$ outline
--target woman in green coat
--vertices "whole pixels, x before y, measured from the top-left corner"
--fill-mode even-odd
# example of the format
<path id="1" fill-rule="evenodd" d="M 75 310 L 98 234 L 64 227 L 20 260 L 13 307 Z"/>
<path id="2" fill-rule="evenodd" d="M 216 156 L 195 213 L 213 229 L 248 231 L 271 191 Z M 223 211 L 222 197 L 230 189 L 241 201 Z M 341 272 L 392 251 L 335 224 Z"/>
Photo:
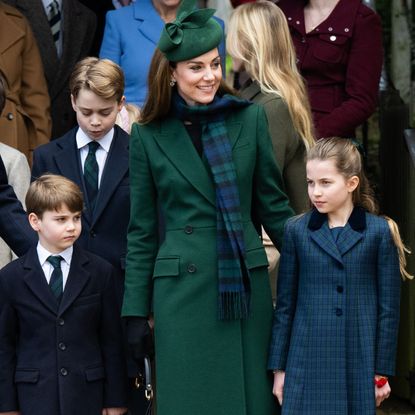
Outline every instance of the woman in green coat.
<path id="1" fill-rule="evenodd" d="M 267 272 L 267 260 L 259 237 L 252 220 L 251 206 L 255 206 L 255 216 L 268 232 L 275 244 L 280 245 L 285 222 L 293 214 L 285 194 L 280 190 L 281 178 L 272 150 L 265 114 L 261 108 L 231 95 L 223 83 L 218 47 L 223 31 L 212 17 L 213 9 L 194 10 L 194 0 L 183 0 L 175 21 L 166 24 L 151 64 L 148 98 L 141 112 L 140 123 L 132 128 L 130 152 L 131 208 L 123 316 L 127 318 L 127 336 L 136 358 L 148 352 L 148 319 L 153 313 L 157 388 L 156 399 L 157 415 L 273 415 L 280 412 L 271 394 L 271 378 L 266 368 L 268 346 L 272 321 L 272 304 Z M 165 219 L 165 238 L 161 244 L 157 239 L 159 215 Z"/>

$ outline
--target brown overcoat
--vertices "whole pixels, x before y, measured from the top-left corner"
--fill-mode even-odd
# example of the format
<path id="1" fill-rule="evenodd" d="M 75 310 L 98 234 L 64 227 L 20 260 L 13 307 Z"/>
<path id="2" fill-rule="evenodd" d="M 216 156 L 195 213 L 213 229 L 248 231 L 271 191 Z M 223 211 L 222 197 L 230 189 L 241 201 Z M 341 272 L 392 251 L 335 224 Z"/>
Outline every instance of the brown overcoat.
<path id="1" fill-rule="evenodd" d="M 42 64 L 38 49 L 28 22 L 20 12 L 0 1 L 0 70 L 7 82 L 8 88 L 5 107 L 0 119 L 0 141 L 17 149 L 27 156 L 39 145 L 49 141 L 51 132 L 50 103 L 46 82 L 44 77 Z"/>

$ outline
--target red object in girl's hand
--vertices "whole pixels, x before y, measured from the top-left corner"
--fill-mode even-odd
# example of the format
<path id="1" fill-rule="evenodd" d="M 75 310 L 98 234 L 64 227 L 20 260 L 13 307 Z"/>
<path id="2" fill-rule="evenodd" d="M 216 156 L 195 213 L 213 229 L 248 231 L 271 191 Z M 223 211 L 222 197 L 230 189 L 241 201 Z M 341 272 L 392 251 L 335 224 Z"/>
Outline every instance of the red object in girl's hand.
<path id="1" fill-rule="evenodd" d="M 381 377 L 377 379 L 375 377 L 374 382 L 374 384 L 378 387 L 376 388 L 380 388 L 386 385 L 387 382 L 388 384 L 388 378 L 386 377 Z"/>

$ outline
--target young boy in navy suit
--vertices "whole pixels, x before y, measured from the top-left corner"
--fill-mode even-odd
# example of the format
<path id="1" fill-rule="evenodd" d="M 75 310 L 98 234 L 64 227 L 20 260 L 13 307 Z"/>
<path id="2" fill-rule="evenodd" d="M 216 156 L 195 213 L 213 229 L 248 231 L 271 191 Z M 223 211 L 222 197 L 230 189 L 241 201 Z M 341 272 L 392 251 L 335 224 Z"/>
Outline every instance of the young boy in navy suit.
<path id="1" fill-rule="evenodd" d="M 32 174 L 32 180 L 47 172 L 59 174 L 72 180 L 80 187 L 85 197 L 86 207 L 82 213 L 82 231 L 77 244 L 91 252 L 109 261 L 116 268 L 116 286 L 117 298 L 121 306 L 124 286 L 125 260 L 127 247 L 127 231 L 130 214 L 129 159 L 129 135 L 115 124 L 116 118 L 124 103 L 124 76 L 121 67 L 109 60 L 90 57 L 81 60 L 76 66 L 70 80 L 72 105 L 75 112 L 79 126 L 71 130 L 65 135 L 37 148 L 34 152 Z M 138 371 L 137 366 L 130 359 L 128 366 L 132 396 L 137 394 L 133 384 Z M 133 415 L 142 413 L 142 404 L 131 403 L 129 408 Z M 131 397 L 132 401 L 140 401 L 140 397 Z"/>
<path id="2" fill-rule="evenodd" d="M 122 338 L 117 301 L 115 296 L 113 267 L 102 259 L 74 245 L 81 232 L 82 195 L 78 186 L 64 177 L 55 175 L 44 175 L 32 184 L 26 197 L 26 204 L 30 225 L 38 233 L 39 243 L 25 255 L 0 270 L 0 413 L 28 415 L 122 415 L 126 410 L 125 359 L 123 353 Z"/>

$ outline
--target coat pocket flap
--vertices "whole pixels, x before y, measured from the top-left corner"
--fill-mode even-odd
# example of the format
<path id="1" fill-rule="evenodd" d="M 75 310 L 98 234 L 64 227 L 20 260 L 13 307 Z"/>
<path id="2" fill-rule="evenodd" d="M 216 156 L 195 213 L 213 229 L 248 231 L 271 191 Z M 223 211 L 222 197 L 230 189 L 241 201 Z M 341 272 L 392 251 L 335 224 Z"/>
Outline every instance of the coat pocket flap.
<path id="1" fill-rule="evenodd" d="M 15 383 L 37 383 L 39 379 L 39 370 L 35 369 L 16 369 L 14 379 Z"/>
<path id="2" fill-rule="evenodd" d="M 268 262 L 266 254 L 264 248 L 260 248 L 247 251 L 246 250 L 246 255 L 247 269 L 251 269 L 259 267 L 268 266 Z"/>
<path id="3" fill-rule="evenodd" d="M 180 271 L 180 257 L 169 257 L 167 258 L 157 258 L 155 264 L 153 274 L 153 278 L 171 276 L 178 276 Z"/>
<path id="4" fill-rule="evenodd" d="M 85 369 L 85 374 L 86 380 L 91 382 L 92 381 L 100 380 L 105 378 L 105 372 L 104 367 L 100 366 L 98 367 L 89 368 Z"/>

